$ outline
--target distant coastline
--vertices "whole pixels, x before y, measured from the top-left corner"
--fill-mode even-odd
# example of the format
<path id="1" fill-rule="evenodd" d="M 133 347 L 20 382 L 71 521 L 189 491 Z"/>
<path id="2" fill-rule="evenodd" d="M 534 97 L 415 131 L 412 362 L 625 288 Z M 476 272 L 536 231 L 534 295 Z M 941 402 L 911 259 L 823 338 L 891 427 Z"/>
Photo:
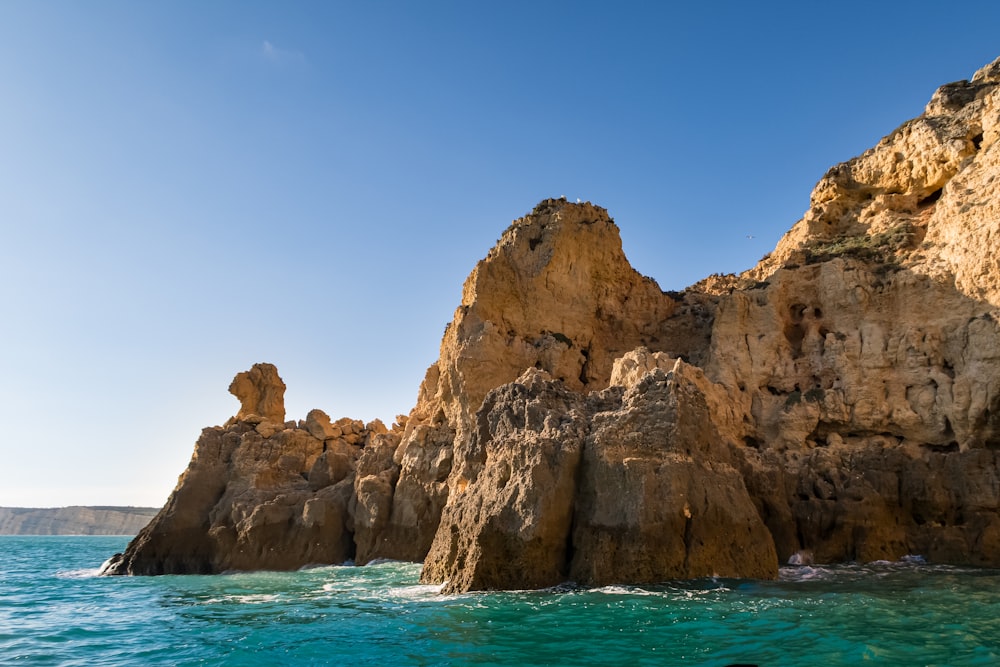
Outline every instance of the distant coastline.
<path id="1" fill-rule="evenodd" d="M 70 506 L 53 508 L 0 507 L 0 535 L 134 535 L 150 521 L 158 512 L 160 508 L 123 506 Z"/>

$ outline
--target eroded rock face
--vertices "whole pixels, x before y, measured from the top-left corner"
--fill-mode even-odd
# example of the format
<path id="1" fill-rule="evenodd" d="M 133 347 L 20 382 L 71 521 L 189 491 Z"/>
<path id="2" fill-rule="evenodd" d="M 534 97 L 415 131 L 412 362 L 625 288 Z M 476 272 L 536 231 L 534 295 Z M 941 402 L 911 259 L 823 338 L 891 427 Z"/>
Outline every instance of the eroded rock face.
<path id="1" fill-rule="evenodd" d="M 470 439 L 476 414 L 488 391 L 516 379 L 528 368 L 541 368 L 576 392 L 607 388 L 614 359 L 639 345 L 676 355 L 690 353 L 688 336 L 669 336 L 665 326 L 678 304 L 630 266 L 622 250 L 618 228 L 604 209 L 589 203 L 572 204 L 561 198 L 541 202 L 529 215 L 515 221 L 465 281 L 462 303 L 442 340 L 439 360 L 428 370 L 393 463 L 399 479 L 390 499 L 384 492 L 377 504 L 390 506 L 389 517 L 377 524 L 358 523 L 357 529 L 375 549 L 359 549 L 359 563 L 376 557 L 421 560 L 428 550 L 450 490 L 447 483 L 454 451 Z M 367 485 L 366 497 L 375 502 L 370 490 L 378 487 L 381 470 Z"/>
<path id="2" fill-rule="evenodd" d="M 1000 332 L 997 313 L 1000 274 L 991 258 L 997 256 L 999 148 L 996 143 L 1000 104 L 1000 59 L 967 81 L 939 88 L 922 116 L 906 123 L 865 154 L 831 169 L 814 191 L 810 210 L 759 266 L 740 277 L 716 281 L 717 301 L 710 349 L 704 365 L 707 375 L 727 388 L 734 407 L 746 417 L 740 422 L 744 478 L 784 560 L 800 549 L 811 550 L 817 562 L 894 558 L 916 552 L 945 563 L 1000 564 L 996 543 L 997 411 L 1000 406 Z"/>
<path id="3" fill-rule="evenodd" d="M 434 395 L 461 438 L 466 432 L 487 391 L 517 378 L 527 367 L 541 368 L 576 392 L 605 389 L 615 359 L 641 344 L 655 350 L 666 349 L 671 343 L 663 339 L 662 324 L 673 312 L 677 304 L 663 293 L 654 281 L 635 272 L 623 254 L 618 229 L 605 210 L 587 203 L 574 205 L 562 200 L 545 200 L 530 215 L 514 222 L 465 282 L 462 303 L 443 340 Z"/>
<path id="4" fill-rule="evenodd" d="M 230 384 L 229 391 L 241 401 L 241 408 L 236 416 L 237 420 L 252 422 L 268 421 L 279 424 L 285 421 L 284 397 L 285 385 L 279 376 L 275 365 L 264 363 L 254 365 L 249 371 L 239 373 Z"/>
<path id="5" fill-rule="evenodd" d="M 984 534 L 966 524 L 992 525 L 998 507 L 996 493 L 967 495 L 963 490 L 969 479 L 996 477 L 996 467 L 976 468 L 996 453 L 1000 333 L 991 304 L 966 297 L 954 286 L 905 268 L 847 258 L 836 258 L 819 264 L 776 271 L 765 289 L 735 293 L 722 301 L 717 314 L 712 359 L 705 371 L 729 389 L 732 405 L 745 415 L 740 438 L 744 441 L 745 477 L 775 538 L 778 552 L 783 559 L 801 549 L 813 550 L 818 562 L 897 558 L 909 553 L 933 554 L 941 562 L 1000 563 L 1000 552 L 980 549 L 975 541 Z M 933 520 L 922 506 L 926 496 L 939 499 Z"/>
<path id="6" fill-rule="evenodd" d="M 639 583 L 707 576 L 774 578 L 777 574 L 777 559 L 771 538 L 748 493 L 739 470 L 733 466 L 736 443 L 726 439 L 716 422 L 719 416 L 710 410 L 711 394 L 721 401 L 722 389 L 710 383 L 698 369 L 678 360 L 668 374 L 656 368 L 626 389 L 616 409 L 595 415 L 585 449 L 573 540 L 575 555 L 569 579 L 588 585 L 603 585 L 625 581 Z"/>
<path id="7" fill-rule="evenodd" d="M 831 169 L 814 190 L 810 209 L 762 264 L 740 276 L 712 276 L 678 297 L 674 311 L 659 326 L 668 338 L 688 340 L 683 356 L 697 361 L 715 389 L 700 391 L 715 435 L 703 439 L 730 444 L 709 450 L 706 467 L 675 473 L 691 463 L 662 464 L 631 455 L 620 444 L 649 436 L 667 443 L 662 431 L 676 422 L 665 400 L 647 411 L 607 413 L 608 455 L 601 455 L 601 429 L 591 426 L 581 459 L 573 545 L 576 562 L 599 558 L 601 547 L 583 537 L 586 507 L 614 528 L 604 542 L 619 561 L 643 563 L 617 580 L 642 580 L 649 561 L 641 555 L 657 522 L 680 526 L 671 490 L 717 477 L 710 487 L 728 489 L 713 499 L 712 507 L 742 508 L 713 518 L 707 525 L 755 526 L 754 513 L 767 529 L 756 533 L 782 561 L 807 550 L 817 562 L 895 558 L 918 552 L 939 562 L 999 565 L 997 469 L 1000 359 L 1000 273 L 997 269 L 1000 186 L 1000 59 L 966 81 L 941 87 L 921 117 L 906 123 L 865 154 Z M 614 382 L 646 387 L 631 398 L 638 403 L 655 399 L 657 382 L 638 379 L 664 370 L 677 355 L 668 344 L 624 355 L 614 370 Z M 691 555 L 669 538 L 652 549 L 662 561 L 657 576 L 690 576 Z M 715 545 L 704 562 L 746 573 L 756 567 Z M 663 515 L 646 515 L 622 489 L 653 489 Z M 598 568 L 576 567 L 569 576 L 582 581 L 607 582 Z M 731 495 L 732 482 L 739 479 L 746 495 Z M 445 578 L 434 565 L 425 575 L 430 580 Z M 708 321 L 710 337 L 691 335 Z M 597 490 L 596 500 L 588 501 L 585 482 Z M 469 553 L 458 548 L 451 558 L 459 561 Z"/>
<path id="8" fill-rule="evenodd" d="M 995 247 L 992 233 L 998 212 L 996 173 L 1000 156 L 996 146 L 1000 130 L 1000 59 L 978 71 L 970 81 L 959 81 L 938 88 L 922 115 L 903 124 L 866 153 L 831 168 L 813 190 L 810 208 L 763 261 L 745 275 L 760 281 L 787 264 L 802 264 L 844 255 L 902 263 L 920 272 L 953 283 L 964 295 L 998 305 L 1000 276 L 987 257 Z"/>
<path id="9" fill-rule="evenodd" d="M 217 573 L 231 570 L 294 569 L 310 564 L 341 563 L 353 558 L 355 550 L 351 512 L 357 461 L 366 442 L 386 437 L 380 423 L 368 427 L 347 418 L 334 424 L 320 411 L 312 411 L 305 423 L 278 423 L 272 419 L 284 415 L 282 405 L 284 384 L 271 364 L 258 364 L 249 372 L 239 374 L 233 382 L 234 392 L 243 399 L 243 410 L 223 427 L 205 428 L 196 444 L 193 458 L 163 509 L 106 568 L 107 574 L 152 574 Z"/>
<path id="10" fill-rule="evenodd" d="M 719 576 L 774 577 L 778 568 L 772 541 L 732 461 L 731 444 L 720 437 L 704 394 L 718 390 L 697 369 L 678 361 L 667 375 L 656 367 L 627 389 L 615 388 L 586 395 L 570 391 L 543 372 L 531 369 L 516 382 L 491 392 L 478 415 L 477 429 L 468 448 L 459 450 L 453 485 L 456 489 L 444 511 L 432 549 L 426 559 L 421 580 L 431 583 L 447 582 L 444 591 L 546 587 L 569 579 L 585 585 L 652 582 L 681 577 Z"/>
<path id="11" fill-rule="evenodd" d="M 590 585 L 646 582 L 707 575 L 771 577 L 779 563 L 807 552 L 813 562 L 890 559 L 917 552 L 935 562 L 1000 566 L 1000 271 L 1000 59 L 965 81 L 941 87 L 920 117 L 906 123 L 864 154 L 830 170 L 814 189 L 809 210 L 759 265 L 739 276 L 711 276 L 681 293 L 666 294 L 627 265 L 615 224 L 601 207 L 548 199 L 510 227 L 464 283 L 463 298 L 409 415 L 398 417 L 392 429 L 312 411 L 302 423 L 284 422 L 283 385 L 274 367 L 261 363 L 232 382 L 242 410 L 226 426 L 204 430 L 187 471 L 162 512 L 110 566 L 111 573 L 205 572 L 382 558 L 425 559 L 424 581 L 447 582 L 446 591 L 549 586 L 568 579 Z"/>
<path id="12" fill-rule="evenodd" d="M 477 417 L 477 428 L 468 445 L 458 449 L 459 466 L 453 476 L 454 493 L 444 513 L 425 563 L 422 580 L 433 583 L 448 582 L 447 591 L 548 587 L 566 580 L 569 572 L 570 538 L 579 467 L 588 426 L 585 416 L 587 404 L 593 400 L 553 382 L 546 372 L 531 369 L 516 382 L 504 386 L 489 394 Z"/>

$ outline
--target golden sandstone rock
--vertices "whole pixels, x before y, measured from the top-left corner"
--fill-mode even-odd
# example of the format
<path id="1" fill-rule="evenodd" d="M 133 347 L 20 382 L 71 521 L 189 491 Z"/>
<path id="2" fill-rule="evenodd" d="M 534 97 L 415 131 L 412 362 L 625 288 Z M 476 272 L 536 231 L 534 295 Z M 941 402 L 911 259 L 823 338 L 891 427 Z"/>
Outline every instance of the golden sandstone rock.
<path id="1" fill-rule="evenodd" d="M 274 365 L 265 363 L 254 364 L 253 369 L 238 374 L 230 384 L 229 391 L 241 401 L 241 409 L 234 419 L 251 422 L 269 421 L 280 425 L 285 420 L 284 397 L 285 386 Z"/>
<path id="2" fill-rule="evenodd" d="M 395 558 L 425 562 L 422 578 L 451 590 L 544 587 L 569 579 L 590 586 L 708 575 L 773 577 L 779 564 L 808 553 L 814 562 L 865 561 L 921 554 L 933 562 L 1000 566 L 1000 119 L 1000 59 L 967 80 L 940 87 L 920 117 L 909 121 L 862 155 L 831 169 L 815 187 L 809 210 L 759 265 L 741 275 L 713 275 L 681 293 L 665 293 L 627 264 L 614 221 L 598 206 L 548 199 L 511 226 L 466 280 L 460 305 L 408 416 L 397 416 L 392 429 L 312 412 L 303 423 L 283 423 L 282 384 L 273 366 L 258 365 L 232 382 L 244 406 L 226 426 L 204 430 L 189 467 L 162 512 L 107 569 L 112 573 L 204 572 Z"/>

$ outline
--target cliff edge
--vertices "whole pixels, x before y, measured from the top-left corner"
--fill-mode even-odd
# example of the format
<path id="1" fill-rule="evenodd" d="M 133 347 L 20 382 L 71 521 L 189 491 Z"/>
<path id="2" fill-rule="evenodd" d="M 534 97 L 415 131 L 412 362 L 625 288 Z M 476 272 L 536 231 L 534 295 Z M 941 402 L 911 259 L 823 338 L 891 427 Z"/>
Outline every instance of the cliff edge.
<path id="1" fill-rule="evenodd" d="M 667 293 L 632 269 L 622 251 L 618 227 L 602 207 L 550 198 L 513 223 L 465 282 L 462 300 L 409 415 L 397 417 L 392 429 L 312 412 L 302 422 L 284 422 L 283 385 L 274 367 L 261 363 L 232 382 L 243 408 L 224 426 L 204 430 L 189 467 L 164 509 L 108 567 L 108 573 L 213 572 L 391 558 L 424 561 L 423 579 L 451 591 L 543 587 L 571 579 L 587 586 L 702 576 L 772 577 L 787 559 L 829 562 L 892 559 L 918 553 L 935 562 L 1000 566 L 1000 265 L 1000 59 L 963 81 L 940 87 L 921 116 L 905 123 L 864 154 L 831 169 L 815 187 L 807 213 L 757 266 L 740 275 L 712 276 L 680 293 Z"/>

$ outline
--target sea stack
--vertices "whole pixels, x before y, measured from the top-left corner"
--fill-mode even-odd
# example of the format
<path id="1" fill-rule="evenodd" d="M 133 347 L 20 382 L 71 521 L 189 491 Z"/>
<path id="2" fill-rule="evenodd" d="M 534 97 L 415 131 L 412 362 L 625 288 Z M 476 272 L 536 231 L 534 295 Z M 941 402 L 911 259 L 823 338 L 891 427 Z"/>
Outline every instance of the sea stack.
<path id="1" fill-rule="evenodd" d="M 1000 65 L 999 59 L 971 77 L 935 91 L 923 114 L 903 124 L 862 155 L 831 168 L 812 192 L 809 210 L 757 266 L 739 275 L 714 275 L 679 293 L 667 293 L 632 269 L 622 251 L 618 227 L 603 208 L 551 198 L 512 224 L 466 280 L 460 305 L 419 390 L 416 406 L 390 428 L 311 412 L 303 422 L 284 422 L 283 385 L 274 366 L 259 364 L 232 382 L 243 408 L 227 424 L 203 430 L 191 462 L 165 508 L 105 570 L 113 574 L 215 572 L 391 558 L 424 562 L 423 580 L 453 592 L 546 587 L 568 580 L 587 585 L 651 582 L 700 576 L 775 577 L 779 564 L 807 552 L 815 563 L 896 559 L 916 553 L 935 563 L 1000 566 L 1000 216 Z"/>

